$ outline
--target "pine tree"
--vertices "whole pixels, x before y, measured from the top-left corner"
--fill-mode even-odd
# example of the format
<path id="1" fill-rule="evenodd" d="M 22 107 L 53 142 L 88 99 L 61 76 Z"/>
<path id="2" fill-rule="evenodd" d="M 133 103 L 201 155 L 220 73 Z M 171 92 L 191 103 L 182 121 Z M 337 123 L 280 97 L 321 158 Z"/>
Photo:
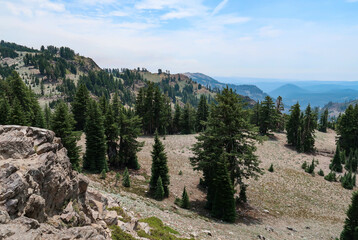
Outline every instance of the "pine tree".
<path id="1" fill-rule="evenodd" d="M 267 96 L 266 96 L 264 101 L 261 102 L 260 113 L 260 120 L 259 122 L 260 132 L 262 135 L 266 135 L 269 130 L 275 130 L 276 126 L 277 126 L 276 121 L 277 123 L 277 114 L 274 103 L 271 97 Z"/>
<path id="2" fill-rule="evenodd" d="M 205 95 L 201 95 L 200 98 L 196 115 L 196 128 L 197 132 L 203 132 L 201 131 L 205 130 L 205 124 L 204 124 L 207 120 L 209 113 L 209 108 L 207 103 L 207 99 Z"/>
<path id="3" fill-rule="evenodd" d="M 229 173 L 227 167 L 226 156 L 224 152 L 216 164 L 215 175 L 214 179 L 215 189 L 213 205 L 212 210 L 212 215 L 217 218 L 221 219 L 228 222 L 235 222 L 236 216 L 236 210 L 234 196 L 234 190 L 231 181 Z"/>
<path id="4" fill-rule="evenodd" d="M 10 117 L 10 121 L 7 121 L 10 123 L 16 125 L 28 125 L 28 120 L 27 122 L 26 117 L 18 99 L 16 97 L 11 108 Z"/>
<path id="5" fill-rule="evenodd" d="M 157 180 L 156 187 L 155 186 L 155 191 L 154 195 L 155 199 L 159 200 L 160 201 L 164 199 L 164 194 L 165 196 L 162 180 L 160 176 L 159 176 Z"/>
<path id="6" fill-rule="evenodd" d="M 230 175 L 231 185 L 235 186 L 242 183 L 243 179 L 257 176 L 263 172 L 259 166 L 259 162 L 257 158 L 254 154 L 256 147 L 253 140 L 257 138 L 257 132 L 254 131 L 255 129 L 249 122 L 247 111 L 243 109 L 241 98 L 232 90 L 227 87 L 217 94 L 215 98 L 217 105 L 212 104 L 210 108 L 211 109 L 207 124 L 206 130 L 197 137 L 198 141 L 192 149 L 194 153 L 194 157 L 190 158 L 191 163 L 196 171 L 203 171 L 204 181 L 207 187 L 207 202 L 206 207 L 212 210 L 216 187 L 214 180 L 216 169 L 216 161 L 220 158 L 223 153 L 227 154 L 228 171 Z"/>
<path id="7" fill-rule="evenodd" d="M 336 151 L 333 159 L 332 160 L 330 165 L 329 166 L 330 170 L 338 172 L 342 172 L 342 168 L 340 156 L 340 146 L 338 142 L 337 144 Z"/>
<path id="8" fill-rule="evenodd" d="M 125 187 L 130 187 L 131 184 L 130 181 L 129 173 L 127 168 L 125 168 L 125 170 L 123 174 L 123 175 L 122 185 Z"/>
<path id="9" fill-rule="evenodd" d="M 279 95 L 278 98 L 276 100 L 276 116 L 276 130 L 281 132 L 284 131 L 285 123 L 285 114 L 281 113 L 284 111 L 284 106 L 281 95 L 280 97 Z"/>
<path id="10" fill-rule="evenodd" d="M 181 109 L 179 105 L 180 104 L 176 104 L 175 106 L 175 110 L 173 120 L 173 133 L 180 133 L 181 131 L 180 123 L 181 117 Z"/>
<path id="11" fill-rule="evenodd" d="M 339 142 L 342 149 L 346 151 L 346 154 L 349 154 L 351 150 L 355 151 L 356 148 L 357 150 L 358 142 L 358 104 L 354 107 L 351 105 L 347 108 L 344 114 L 343 114 L 338 118 L 336 130 L 339 137 Z"/>
<path id="12" fill-rule="evenodd" d="M 290 114 L 288 122 L 286 127 L 287 129 L 287 141 L 290 145 L 294 146 L 301 145 L 296 143 L 300 140 L 300 135 L 299 131 L 301 126 L 300 110 L 300 106 L 299 103 L 296 103 L 296 104 L 292 106 L 290 110 L 291 114 Z"/>
<path id="13" fill-rule="evenodd" d="M 107 154 L 109 161 L 109 163 L 113 166 L 115 166 L 118 161 L 117 150 L 118 146 L 117 142 L 119 133 L 119 129 L 118 124 L 115 119 L 115 118 L 112 105 L 109 105 L 105 113 L 104 112 L 105 116 L 104 122 L 106 139 L 107 143 Z"/>
<path id="14" fill-rule="evenodd" d="M 72 111 L 74 115 L 74 118 L 76 122 L 76 127 L 75 125 L 76 130 L 84 130 L 86 122 L 87 106 L 89 102 L 90 98 L 89 93 L 87 88 L 84 84 L 80 84 L 77 90 L 75 95 L 74 100 L 71 105 L 72 107 Z"/>
<path id="15" fill-rule="evenodd" d="M 357 240 L 358 238 L 358 192 L 354 192 L 352 196 L 352 202 L 347 211 L 347 218 L 346 218 L 343 230 L 340 236 L 340 240 Z"/>
<path id="16" fill-rule="evenodd" d="M 268 170 L 270 172 L 274 172 L 273 164 L 271 164 Z"/>
<path id="17" fill-rule="evenodd" d="M 260 122 L 260 118 L 261 106 L 260 101 L 256 101 L 258 102 L 254 105 L 251 118 L 251 123 L 255 125 L 255 126 L 259 126 Z"/>
<path id="18" fill-rule="evenodd" d="M 91 172 L 95 172 L 100 173 L 103 169 L 107 169 L 106 156 L 106 142 L 105 138 L 103 122 L 103 118 L 100 110 L 97 104 L 93 99 L 88 104 L 88 105 L 85 129 L 86 137 L 86 152 L 84 156 L 83 162 L 83 168 Z"/>
<path id="19" fill-rule="evenodd" d="M 310 105 L 308 105 L 305 111 L 305 115 L 303 119 L 303 134 L 301 139 L 303 147 L 303 151 L 306 152 L 313 152 L 314 150 L 315 139 L 314 138 L 314 132 L 317 124 L 315 120 L 314 121 L 314 116 L 311 110 L 311 109 Z"/>
<path id="20" fill-rule="evenodd" d="M 4 95 L 1 100 L 0 98 L 0 125 L 4 125 L 10 123 L 11 115 L 11 110 L 10 105 L 6 97 Z"/>
<path id="21" fill-rule="evenodd" d="M 188 194 L 186 190 L 186 187 L 184 187 L 182 195 L 181 203 L 181 207 L 185 209 L 189 209 L 190 207 L 190 203 Z"/>
<path id="22" fill-rule="evenodd" d="M 319 127 L 319 131 L 323 132 L 327 132 L 328 122 L 328 110 L 327 107 L 322 115 L 321 115 Z"/>
<path id="23" fill-rule="evenodd" d="M 61 101 L 56 107 L 53 115 L 51 121 L 51 129 L 55 132 L 56 136 L 61 138 L 63 145 L 67 150 L 67 154 L 70 160 L 73 169 L 78 170 L 80 169 L 79 162 L 79 148 L 77 144 L 76 138 L 73 133 L 74 125 L 75 123 L 72 115 L 69 111 L 67 105 Z"/>
<path id="24" fill-rule="evenodd" d="M 169 178 L 166 153 L 164 151 L 164 147 L 160 140 L 159 139 L 157 131 L 155 134 L 153 149 L 152 154 L 152 166 L 151 170 L 150 189 L 150 193 L 154 195 L 156 191 L 157 183 L 159 177 L 161 177 L 161 179 L 164 191 L 164 197 L 168 197 L 169 195 L 169 182 L 170 184 Z"/>
<path id="25" fill-rule="evenodd" d="M 194 122 L 194 115 L 193 110 L 190 104 L 188 102 L 184 107 L 182 114 L 181 123 L 182 134 L 190 134 L 194 132 L 195 123 Z"/>
<path id="26" fill-rule="evenodd" d="M 115 186 L 117 186 L 119 181 L 120 181 L 120 174 L 117 172 L 115 176 Z"/>
<path id="27" fill-rule="evenodd" d="M 119 153 L 118 151 L 119 159 L 119 164 L 126 167 L 137 170 L 141 168 L 138 162 L 137 154 L 142 146 L 142 143 L 138 142 L 137 139 L 140 134 L 141 130 L 141 119 L 137 116 L 134 115 L 122 108 L 120 113 L 119 124 L 119 134 L 120 132 L 119 139 L 120 139 L 119 144 Z"/>
<path id="28" fill-rule="evenodd" d="M 45 126 L 46 129 L 50 129 L 51 127 L 52 115 L 50 107 L 46 104 L 44 112 Z"/>

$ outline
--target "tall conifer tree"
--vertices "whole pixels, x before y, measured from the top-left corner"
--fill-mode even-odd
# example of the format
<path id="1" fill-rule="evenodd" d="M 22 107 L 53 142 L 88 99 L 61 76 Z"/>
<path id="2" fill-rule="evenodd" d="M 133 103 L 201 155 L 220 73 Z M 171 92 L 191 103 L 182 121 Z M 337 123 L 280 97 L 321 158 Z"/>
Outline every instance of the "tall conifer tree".
<path id="1" fill-rule="evenodd" d="M 75 100 L 71 103 L 72 109 L 72 113 L 73 113 L 76 124 L 75 126 L 76 130 L 84 130 L 86 122 L 86 117 L 87 109 L 90 98 L 88 90 L 86 86 L 82 83 L 78 86 L 74 99 Z"/>
<path id="2" fill-rule="evenodd" d="M 72 115 L 69 111 L 67 106 L 64 102 L 60 102 L 56 107 L 52 118 L 51 129 L 55 132 L 56 136 L 61 138 L 63 145 L 67 150 L 67 154 L 70 159 L 73 169 L 78 170 L 80 169 L 79 162 L 79 148 L 76 144 L 76 138 L 73 133 L 74 125 L 75 123 Z"/>
<path id="3" fill-rule="evenodd" d="M 86 121 L 85 129 L 86 137 L 86 152 L 84 158 L 83 168 L 89 171 L 99 173 L 104 169 L 107 170 L 106 155 L 106 142 L 104 128 L 103 123 L 103 119 L 101 111 L 99 108 L 97 103 L 92 99 L 88 104 L 87 114 Z"/>

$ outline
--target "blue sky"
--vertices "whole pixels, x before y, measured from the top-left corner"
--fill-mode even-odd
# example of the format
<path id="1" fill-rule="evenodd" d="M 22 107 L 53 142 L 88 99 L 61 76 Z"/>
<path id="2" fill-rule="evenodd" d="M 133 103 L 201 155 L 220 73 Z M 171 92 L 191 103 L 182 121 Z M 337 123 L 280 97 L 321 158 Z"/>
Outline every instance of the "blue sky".
<path id="1" fill-rule="evenodd" d="M 91 57 L 102 67 L 145 67 L 154 72 L 159 68 L 173 72 L 200 72 L 213 76 L 225 76 L 317 80 L 339 80 L 358 81 L 358 0 L 188 0 L 65 0 L 14 0 L 8 1 L 0 0 L 0 38 L 5 40 L 39 48 L 42 45 L 69 46 L 82 55 Z"/>

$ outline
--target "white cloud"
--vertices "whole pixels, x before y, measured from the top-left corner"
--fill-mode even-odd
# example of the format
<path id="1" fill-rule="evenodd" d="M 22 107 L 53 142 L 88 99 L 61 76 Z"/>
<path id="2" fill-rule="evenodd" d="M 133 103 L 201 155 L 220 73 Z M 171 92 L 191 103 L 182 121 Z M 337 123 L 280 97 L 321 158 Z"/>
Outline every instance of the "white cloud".
<path id="1" fill-rule="evenodd" d="M 212 14 L 212 15 L 216 15 L 218 13 L 225 7 L 229 0 L 224 0 L 220 2 L 213 11 Z"/>
<path id="2" fill-rule="evenodd" d="M 124 11 L 113 11 L 108 14 L 110 16 L 120 17 L 124 17 L 129 15 L 129 13 Z"/>
<path id="3" fill-rule="evenodd" d="M 275 38 L 281 35 L 282 31 L 273 27 L 274 26 L 266 26 L 259 29 L 259 36 L 263 37 L 274 38 Z"/>

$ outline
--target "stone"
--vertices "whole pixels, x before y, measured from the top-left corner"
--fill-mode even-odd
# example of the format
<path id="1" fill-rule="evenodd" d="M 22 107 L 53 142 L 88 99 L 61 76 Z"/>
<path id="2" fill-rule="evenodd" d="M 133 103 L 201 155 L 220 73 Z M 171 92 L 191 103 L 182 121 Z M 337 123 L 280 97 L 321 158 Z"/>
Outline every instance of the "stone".
<path id="1" fill-rule="evenodd" d="M 0 210 L 0 224 L 5 224 L 9 222 L 10 221 L 10 217 L 8 213 L 7 212 L 7 211 Z"/>
<path id="2" fill-rule="evenodd" d="M 212 233 L 208 230 L 203 230 L 202 232 L 207 235 L 210 236 L 212 236 Z"/>
<path id="3" fill-rule="evenodd" d="M 288 226 L 287 229 L 294 232 L 296 232 L 298 231 L 293 228 Z"/>
<path id="4" fill-rule="evenodd" d="M 115 211 L 106 211 L 106 213 L 104 219 L 104 220 L 107 225 L 117 225 L 118 219 L 117 212 Z"/>

